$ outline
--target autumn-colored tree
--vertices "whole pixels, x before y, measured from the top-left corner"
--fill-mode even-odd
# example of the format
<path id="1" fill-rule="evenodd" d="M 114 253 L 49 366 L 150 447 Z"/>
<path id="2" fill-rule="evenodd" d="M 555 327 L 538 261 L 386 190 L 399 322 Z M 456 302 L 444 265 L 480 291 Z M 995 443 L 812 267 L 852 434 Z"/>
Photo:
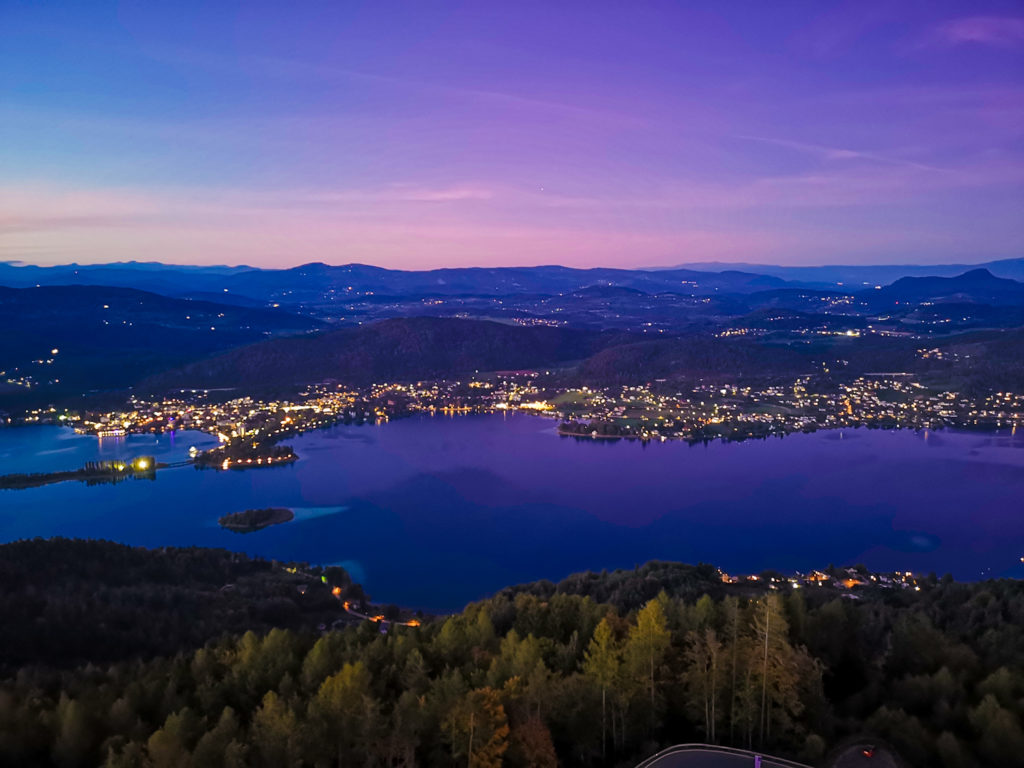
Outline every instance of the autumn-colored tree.
<path id="1" fill-rule="evenodd" d="M 755 604 L 753 612 L 753 632 L 756 643 L 749 650 L 758 655 L 760 660 L 755 664 L 751 659 L 750 664 L 757 677 L 760 688 L 759 729 L 759 741 L 763 744 L 771 742 L 773 726 L 786 731 L 791 724 L 793 716 L 799 715 L 804 708 L 798 692 L 800 660 L 797 653 L 788 641 L 788 626 L 781 601 L 777 595 L 771 594 L 762 598 Z"/>
<path id="2" fill-rule="evenodd" d="M 92 732 L 85 709 L 80 702 L 62 693 L 58 702 L 56 712 L 56 731 L 52 749 L 53 761 L 62 768 L 74 768 L 86 764 L 93 744 Z"/>
<path id="3" fill-rule="evenodd" d="M 624 654 L 629 671 L 635 681 L 643 681 L 641 686 L 647 690 L 650 700 L 651 712 L 655 709 L 656 700 L 657 672 L 670 645 L 670 634 L 667 628 L 664 612 L 659 599 L 650 600 L 638 613 L 636 626 L 631 627 L 625 648 Z"/>
<path id="4" fill-rule="evenodd" d="M 532 717 L 511 729 L 510 744 L 505 763 L 511 768 L 556 768 L 558 761 L 549 730 L 540 718 Z"/>
<path id="5" fill-rule="evenodd" d="M 240 744 L 240 728 L 237 716 L 230 707 L 226 707 L 222 712 L 215 726 L 204 733 L 197 743 L 192 755 L 193 768 L 227 768 L 227 756 L 236 752 Z"/>
<path id="6" fill-rule="evenodd" d="M 703 731 L 702 739 L 756 748 L 813 765 L 850 736 L 867 734 L 893 749 L 906 764 L 956 768 L 1019 765 L 1024 754 L 1024 681 L 1018 660 L 1024 656 L 1024 594 L 1021 583 L 998 579 L 976 584 L 921 580 L 922 592 L 867 585 L 853 601 L 830 585 L 795 591 L 784 583 L 769 592 L 763 582 L 721 586 L 718 574 L 663 564 L 609 574 L 583 574 L 560 585 L 541 583 L 504 591 L 451 617 L 382 632 L 373 622 L 325 632 L 258 629 L 245 637 L 232 630 L 191 650 L 67 668 L 25 665 L 0 682 L 0 765 L 58 768 L 101 764 L 106 768 L 231 768 L 368 766 L 372 768 L 519 766 L 636 764 L 660 745 Z M 24 614 L 10 612 L 0 631 L 0 647 L 25 625 Z M 164 584 L 147 593 L 162 607 Z M 327 595 L 315 612 L 339 608 Z M 258 570 L 255 579 L 273 580 L 273 570 Z"/>
<path id="7" fill-rule="evenodd" d="M 144 744 L 132 740 L 119 749 L 110 748 L 102 768 L 148 768 L 149 764 Z"/>
<path id="8" fill-rule="evenodd" d="M 607 756 L 607 694 L 618 678 L 621 670 L 621 653 L 612 631 L 610 624 L 606 616 L 597 626 L 585 653 L 583 670 L 585 674 L 601 692 L 602 712 L 602 758 Z"/>
<path id="9" fill-rule="evenodd" d="M 257 765 L 267 768 L 290 768 L 301 764 L 301 751 L 299 747 L 299 735 L 297 718 L 291 708 L 273 691 L 268 691 L 263 698 L 260 706 L 255 712 L 250 732 L 250 738 L 254 748 Z"/>
<path id="10" fill-rule="evenodd" d="M 452 755 L 458 764 L 463 764 L 470 768 L 501 768 L 502 758 L 508 748 L 509 728 L 505 711 L 498 692 L 490 688 L 483 688 L 472 691 L 457 703 L 445 719 L 444 730 L 450 745 Z"/>
<path id="11" fill-rule="evenodd" d="M 189 748 L 193 734 L 200 728 L 196 716 L 186 707 L 179 712 L 169 715 L 161 728 L 153 733 L 147 741 L 147 750 L 150 765 L 154 768 L 189 768 L 192 764 Z"/>
<path id="12" fill-rule="evenodd" d="M 704 594 L 697 601 L 693 609 L 693 624 L 696 629 L 700 630 L 709 626 L 713 623 L 715 615 L 715 603 L 709 595 Z"/>
<path id="13" fill-rule="evenodd" d="M 355 763 L 365 764 L 368 759 L 369 748 L 374 739 L 377 725 L 377 705 L 370 693 L 370 676 L 363 662 L 346 663 L 339 672 L 325 679 L 310 705 L 309 712 L 310 725 L 316 735 L 315 742 L 318 754 L 322 756 L 328 755 L 340 765 Z"/>
<path id="14" fill-rule="evenodd" d="M 324 679 L 334 672 L 342 665 L 342 650 L 339 643 L 340 637 L 336 634 L 329 634 L 319 637 L 303 660 L 299 680 L 308 689 L 317 689 Z"/>

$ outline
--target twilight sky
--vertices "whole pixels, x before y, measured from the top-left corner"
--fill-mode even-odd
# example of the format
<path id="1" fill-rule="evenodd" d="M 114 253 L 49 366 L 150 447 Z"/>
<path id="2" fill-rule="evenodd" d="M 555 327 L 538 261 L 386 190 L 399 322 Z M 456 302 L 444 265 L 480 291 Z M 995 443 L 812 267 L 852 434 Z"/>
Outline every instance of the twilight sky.
<path id="1" fill-rule="evenodd" d="M 504 2 L 305 0 L 298 2 L 1 0 L 0 5 L 0 260 L 52 263 L 130 260 L 287 266 L 311 261 L 362 262 L 401 268 L 558 263 L 580 266 L 647 266 L 718 260 L 792 264 L 980 261 L 1024 254 L 1024 7 L 1019 1 L 645 2 L 548 0 Z"/>

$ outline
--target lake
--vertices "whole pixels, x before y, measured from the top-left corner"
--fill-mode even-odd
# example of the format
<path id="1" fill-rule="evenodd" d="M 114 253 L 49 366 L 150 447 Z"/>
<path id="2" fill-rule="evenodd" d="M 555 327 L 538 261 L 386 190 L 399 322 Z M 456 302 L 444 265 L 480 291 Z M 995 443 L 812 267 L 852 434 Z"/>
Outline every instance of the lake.
<path id="1" fill-rule="evenodd" d="M 1024 441 L 1021 436 L 944 432 L 845 430 L 742 443 L 698 445 L 584 440 L 557 436 L 553 420 L 520 414 L 400 419 L 384 425 L 336 427 L 290 439 L 301 460 L 286 467 L 222 472 L 185 467 L 161 470 L 155 479 L 94 486 L 69 482 L 23 491 L 0 491 L 0 542 L 36 536 L 97 537 L 146 546 L 177 545 L 217 546 L 271 558 L 344 565 L 376 600 L 440 611 L 455 610 L 506 585 L 544 578 L 556 580 L 579 570 L 630 567 L 652 559 L 713 563 L 730 572 L 803 571 L 835 564 L 864 563 L 873 569 L 948 572 L 961 579 L 1024 575 Z M 186 458 L 189 446 L 210 447 L 216 441 L 200 432 L 98 439 L 55 426 L 0 429 L 0 473 L 72 469 L 91 459 L 154 455 L 163 462 Z M 221 530 L 215 521 L 224 513 L 269 506 L 291 507 L 295 521 L 244 535 Z"/>

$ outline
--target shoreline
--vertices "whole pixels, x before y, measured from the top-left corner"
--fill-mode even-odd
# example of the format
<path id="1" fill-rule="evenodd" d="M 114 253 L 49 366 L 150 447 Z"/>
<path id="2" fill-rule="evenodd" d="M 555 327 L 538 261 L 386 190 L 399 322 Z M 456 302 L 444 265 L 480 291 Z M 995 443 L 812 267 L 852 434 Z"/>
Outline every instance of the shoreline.
<path id="1" fill-rule="evenodd" d="M 167 464 L 158 462 L 151 456 L 143 456 L 124 460 L 91 461 L 79 469 L 32 473 L 13 473 L 0 476 L 0 490 L 27 490 L 70 481 L 84 482 L 88 485 L 113 484 L 130 479 L 155 479 L 157 469 L 167 467 Z"/>

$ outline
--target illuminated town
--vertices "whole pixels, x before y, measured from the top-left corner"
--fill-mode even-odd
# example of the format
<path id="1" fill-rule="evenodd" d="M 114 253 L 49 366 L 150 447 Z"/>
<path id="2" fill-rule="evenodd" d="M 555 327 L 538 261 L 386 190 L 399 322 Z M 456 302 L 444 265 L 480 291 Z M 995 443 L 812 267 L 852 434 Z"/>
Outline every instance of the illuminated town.
<path id="1" fill-rule="evenodd" d="M 1 5 L 0 422 L 0 766 L 53 768 L 1024 768 L 1024 2 L 435 2 L 11 2 Z"/>
<path id="2" fill-rule="evenodd" d="M 840 428 L 1016 430 L 1024 418 L 1024 394 L 997 392 L 979 397 L 929 388 L 909 374 L 880 374 L 838 383 L 825 374 L 760 385 L 702 382 L 687 389 L 674 388 L 661 381 L 645 386 L 599 387 L 563 387 L 550 372 L 515 372 L 462 380 L 375 384 L 364 389 L 326 383 L 307 388 L 288 399 L 262 400 L 247 396 L 223 400 L 218 392 L 184 391 L 162 399 L 132 398 L 126 408 L 108 411 L 58 412 L 55 408 L 26 412 L 24 423 L 61 423 L 100 437 L 174 430 L 196 430 L 218 437 L 222 453 L 233 446 L 271 446 L 288 436 L 341 423 L 380 423 L 407 415 L 446 415 L 517 410 L 560 420 L 559 432 L 577 437 L 691 441 L 740 440 Z M 272 456 L 263 449 L 214 462 L 222 468 L 259 465 L 294 459 L 294 455 Z"/>

